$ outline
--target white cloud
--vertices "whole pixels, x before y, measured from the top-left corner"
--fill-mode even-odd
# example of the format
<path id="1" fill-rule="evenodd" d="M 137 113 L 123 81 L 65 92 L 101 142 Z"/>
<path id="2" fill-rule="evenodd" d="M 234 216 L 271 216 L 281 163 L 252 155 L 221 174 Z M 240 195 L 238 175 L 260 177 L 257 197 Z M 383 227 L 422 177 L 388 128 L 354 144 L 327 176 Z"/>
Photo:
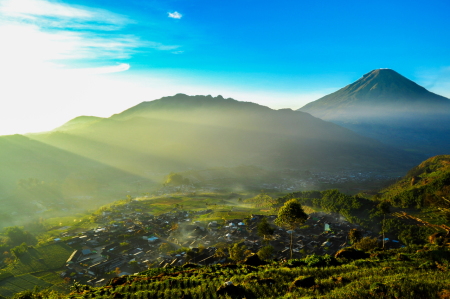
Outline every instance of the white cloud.
<path id="1" fill-rule="evenodd" d="M 180 19 L 182 18 L 182 14 L 181 14 L 176 11 L 172 13 L 169 12 L 168 14 L 169 18 Z"/>
<path id="2" fill-rule="evenodd" d="M 10 17 L 36 22 L 42 25 L 61 26 L 71 25 L 76 27 L 77 22 L 80 26 L 89 27 L 87 23 L 92 22 L 91 26 L 96 26 L 99 24 L 105 24 L 118 26 L 114 28 L 119 28 L 133 22 L 127 17 L 101 9 L 70 5 L 50 0 L 4 0 L 0 2 L 0 14 Z M 57 20 L 55 23 L 55 17 Z"/>
<path id="3" fill-rule="evenodd" d="M 126 63 L 122 63 L 117 65 L 111 66 L 98 67 L 90 68 L 72 69 L 67 71 L 76 74 L 86 75 L 107 74 L 121 72 L 126 71 L 130 69 L 130 65 Z"/>
<path id="4" fill-rule="evenodd" d="M 158 42 L 146 41 L 132 34 L 123 34 L 122 28 L 134 22 L 127 17 L 100 9 L 70 5 L 50 0 L 0 0 L 0 79 L 2 86 L 0 93 L 0 135 L 16 133 L 36 132 L 51 129 L 74 117 L 87 114 L 103 116 L 107 116 L 130 107 L 142 100 L 144 95 L 149 93 L 149 89 L 145 85 L 137 86 L 123 77 L 119 81 L 118 76 L 130 68 L 130 63 L 115 63 L 129 58 L 144 48 L 165 51 L 172 51 L 180 47 L 176 45 L 165 45 Z"/>

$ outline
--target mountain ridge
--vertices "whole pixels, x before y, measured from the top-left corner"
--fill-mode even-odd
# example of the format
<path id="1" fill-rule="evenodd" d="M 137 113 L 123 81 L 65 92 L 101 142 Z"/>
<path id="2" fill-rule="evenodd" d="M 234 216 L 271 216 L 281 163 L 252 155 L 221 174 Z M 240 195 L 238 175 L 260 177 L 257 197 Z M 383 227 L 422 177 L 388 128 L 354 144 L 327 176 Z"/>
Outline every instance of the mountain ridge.
<path id="1" fill-rule="evenodd" d="M 356 134 L 335 124 L 323 121 L 307 113 L 288 110 L 275 110 L 250 102 L 242 102 L 229 98 L 206 96 L 190 96 L 183 94 L 141 103 L 109 118 L 96 121 L 85 128 L 52 134 L 45 134 L 35 137 L 42 141 L 67 150 L 75 150 L 78 154 L 95 159 L 99 159 L 103 163 L 135 173 L 145 172 L 151 165 L 167 170 L 166 163 L 172 165 L 169 171 L 182 171 L 190 168 L 199 169 L 246 164 L 281 168 L 286 167 L 299 167 L 299 165 L 344 164 L 344 160 L 351 164 L 369 166 L 394 164 L 401 161 L 391 153 L 389 149 L 377 141 Z M 180 169 L 176 167 L 177 161 L 190 161 L 185 165 Z M 106 144 L 111 147 L 107 154 L 99 152 Z M 362 157 L 369 152 L 370 159 Z M 140 145 L 129 148 L 131 144 Z M 372 158 L 378 162 L 369 162 Z M 94 140 L 98 145 L 91 144 Z M 137 159 L 144 162 L 136 163 Z"/>

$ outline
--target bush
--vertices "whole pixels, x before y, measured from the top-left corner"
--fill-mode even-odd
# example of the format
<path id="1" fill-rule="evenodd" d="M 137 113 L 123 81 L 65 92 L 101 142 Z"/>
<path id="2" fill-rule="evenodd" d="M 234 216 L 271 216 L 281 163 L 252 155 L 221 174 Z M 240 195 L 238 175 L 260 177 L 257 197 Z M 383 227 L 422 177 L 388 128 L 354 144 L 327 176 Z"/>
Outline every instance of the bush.
<path id="1" fill-rule="evenodd" d="M 327 254 L 324 256 L 320 256 L 315 254 L 307 256 L 304 260 L 304 262 L 310 267 L 319 267 L 334 266 L 339 264 L 335 258 Z"/>
<path id="2" fill-rule="evenodd" d="M 268 245 L 269 246 L 262 247 L 257 253 L 258 257 L 264 260 L 265 259 L 269 259 L 272 255 L 274 251 L 274 248 L 272 246 Z"/>
<path id="3" fill-rule="evenodd" d="M 355 248 L 362 251 L 370 251 L 376 249 L 380 247 L 378 242 L 376 238 L 371 239 L 370 237 L 365 237 L 356 243 L 355 244 Z"/>

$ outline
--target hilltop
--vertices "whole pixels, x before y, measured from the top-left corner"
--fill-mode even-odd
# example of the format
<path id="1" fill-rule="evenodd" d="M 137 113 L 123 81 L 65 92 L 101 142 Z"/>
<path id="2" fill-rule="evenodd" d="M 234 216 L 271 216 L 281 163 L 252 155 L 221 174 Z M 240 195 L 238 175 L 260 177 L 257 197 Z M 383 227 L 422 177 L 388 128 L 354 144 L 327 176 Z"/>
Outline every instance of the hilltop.
<path id="1" fill-rule="evenodd" d="M 408 79 L 393 70 L 387 69 L 377 69 L 366 74 L 358 80 L 333 93 L 323 97 L 302 107 L 299 111 L 307 112 L 322 119 L 330 121 L 350 129 L 362 135 L 379 140 L 387 144 L 401 148 L 420 152 L 428 155 L 445 154 L 450 150 L 450 132 L 448 128 L 450 123 L 450 100 L 427 90 L 423 87 Z"/>

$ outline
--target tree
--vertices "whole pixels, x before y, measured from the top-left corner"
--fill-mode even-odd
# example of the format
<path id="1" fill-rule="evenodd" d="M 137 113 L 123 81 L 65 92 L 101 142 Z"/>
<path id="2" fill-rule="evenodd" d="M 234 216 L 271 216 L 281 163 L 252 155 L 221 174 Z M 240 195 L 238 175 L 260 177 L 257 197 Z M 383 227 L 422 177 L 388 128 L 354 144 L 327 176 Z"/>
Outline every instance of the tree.
<path id="1" fill-rule="evenodd" d="M 238 243 L 233 244 L 235 245 L 229 247 L 229 251 L 230 257 L 231 259 L 237 262 L 243 259 L 243 255 L 246 248 L 245 244 L 240 247 Z"/>
<path id="2" fill-rule="evenodd" d="M 226 257 L 226 254 L 224 249 L 222 248 L 218 248 L 215 253 L 215 256 L 219 258 Z"/>
<path id="3" fill-rule="evenodd" d="M 388 201 L 382 201 L 377 207 L 381 213 L 382 213 L 384 217 L 383 218 L 383 225 L 382 229 L 383 233 L 383 251 L 385 247 L 385 222 L 386 214 L 389 214 L 390 212 L 390 205 Z"/>
<path id="4" fill-rule="evenodd" d="M 293 238 L 293 232 L 295 228 L 299 225 L 307 221 L 308 215 L 304 211 L 301 204 L 295 199 L 291 199 L 285 203 L 283 207 L 280 208 L 277 219 L 275 220 L 275 224 L 279 226 L 287 226 L 291 231 L 291 240 L 290 244 L 291 260 L 293 254 L 292 250 Z"/>
<path id="5" fill-rule="evenodd" d="M 269 246 L 262 247 L 257 253 L 258 257 L 264 260 L 264 259 L 268 259 L 272 256 L 274 249 L 272 246 L 268 245 Z"/>
<path id="6" fill-rule="evenodd" d="M 349 238 L 352 244 L 354 244 L 358 242 L 362 237 L 361 232 L 355 229 L 351 229 L 349 232 Z"/>
<path id="7" fill-rule="evenodd" d="M 9 239 L 9 243 L 13 246 L 15 246 L 24 243 L 31 244 L 36 242 L 36 238 L 29 233 L 29 232 L 24 230 L 24 229 L 17 226 L 12 226 L 14 227 L 8 227 L 4 228 L 3 232 Z"/>
<path id="8" fill-rule="evenodd" d="M 359 250 L 366 251 L 366 252 L 375 249 L 379 247 L 379 246 L 378 242 L 376 238 L 371 239 L 370 237 L 364 237 L 356 243 L 355 244 L 355 248 Z"/>
<path id="9" fill-rule="evenodd" d="M 257 230 L 257 234 L 262 237 L 263 237 L 264 240 L 266 240 L 266 236 L 273 235 L 273 234 L 275 230 L 268 222 L 266 217 L 263 217 L 261 221 L 258 225 Z"/>

